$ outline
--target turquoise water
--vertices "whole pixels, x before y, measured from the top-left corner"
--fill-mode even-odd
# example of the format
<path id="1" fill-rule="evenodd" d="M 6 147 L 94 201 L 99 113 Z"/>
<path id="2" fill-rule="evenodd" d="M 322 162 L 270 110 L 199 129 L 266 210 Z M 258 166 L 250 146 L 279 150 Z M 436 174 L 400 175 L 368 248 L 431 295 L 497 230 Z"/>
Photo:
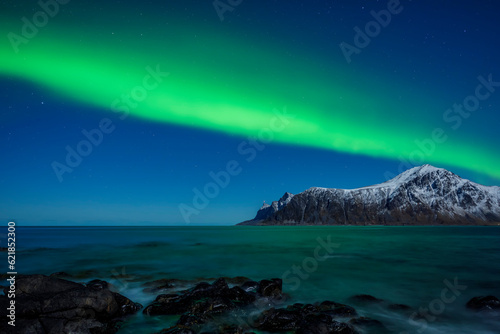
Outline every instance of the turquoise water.
<path id="1" fill-rule="evenodd" d="M 17 228 L 17 270 L 25 274 L 47 274 L 63 271 L 83 282 L 96 278 L 107 280 L 114 284 L 118 291 L 133 300 L 148 305 L 156 295 L 144 293 L 142 283 L 162 278 L 174 278 L 199 281 L 224 276 L 228 277 L 245 276 L 255 280 L 276 277 L 284 277 L 284 291 L 290 294 L 293 302 L 311 302 L 329 300 L 351 304 L 363 315 L 382 320 L 393 332 L 422 333 L 500 333 L 500 323 L 467 312 L 464 305 L 473 296 L 493 294 L 500 298 L 500 227 L 368 227 L 346 226 L 311 227 L 123 227 Z M 383 304 L 374 306 L 357 306 L 346 300 L 354 294 L 369 294 L 392 303 L 406 304 L 415 309 L 430 308 L 428 319 L 418 315 L 411 321 L 408 314 L 389 311 Z M 165 317 L 147 318 L 138 313 L 125 325 L 119 333 L 152 333 L 168 326 L 172 318 Z M 445 304 L 441 298 L 442 291 L 448 287 L 446 281 L 459 286 L 454 295 L 450 290 Z M 293 266 L 300 269 L 300 273 L 293 273 Z M 330 247 L 322 247 L 329 239 Z"/>

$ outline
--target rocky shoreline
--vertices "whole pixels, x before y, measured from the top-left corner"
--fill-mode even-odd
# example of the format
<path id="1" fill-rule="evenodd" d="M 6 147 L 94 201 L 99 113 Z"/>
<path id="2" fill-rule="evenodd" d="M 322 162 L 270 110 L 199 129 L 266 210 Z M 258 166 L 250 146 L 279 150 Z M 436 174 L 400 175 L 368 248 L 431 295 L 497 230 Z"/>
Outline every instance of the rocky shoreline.
<path id="1" fill-rule="evenodd" d="M 111 284 L 101 280 L 92 280 L 85 284 L 74 282 L 54 276 L 36 275 L 23 275 L 16 278 L 16 300 L 17 318 L 15 332 L 4 321 L 0 326 L 0 333 L 10 333 L 57 334 L 61 333 L 84 334 L 109 334 L 116 333 L 127 318 L 141 311 L 147 318 L 166 315 L 179 316 L 175 324 L 156 333 L 165 334 L 188 334 L 201 333 L 248 334 L 258 332 L 307 334 L 338 333 L 348 334 L 361 333 L 390 333 L 384 323 L 378 320 L 360 316 L 355 307 L 327 300 L 321 301 L 311 304 L 293 303 L 292 297 L 282 291 L 282 280 L 277 278 L 253 281 L 244 277 L 215 279 L 212 283 L 200 282 L 187 289 L 182 290 L 174 289 L 181 280 L 165 279 L 143 284 L 144 290 L 157 295 L 156 299 L 145 307 L 116 292 Z M 483 296 L 470 299 L 466 306 L 472 312 L 478 312 L 482 315 L 498 318 L 500 313 L 500 300 L 493 296 Z M 416 312 L 406 305 L 391 304 L 370 295 L 355 295 L 348 300 L 355 305 L 379 303 L 390 310 L 405 313 Z M 8 298 L 0 295 L 0 307 L 5 310 L 8 306 Z"/>

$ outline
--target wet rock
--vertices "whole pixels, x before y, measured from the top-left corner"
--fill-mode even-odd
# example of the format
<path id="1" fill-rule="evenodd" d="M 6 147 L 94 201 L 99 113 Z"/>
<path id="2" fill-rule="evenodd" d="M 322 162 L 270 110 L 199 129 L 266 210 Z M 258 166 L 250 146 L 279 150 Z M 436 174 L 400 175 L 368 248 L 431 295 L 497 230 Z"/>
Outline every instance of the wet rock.
<path id="1" fill-rule="evenodd" d="M 213 283 L 211 288 L 217 293 L 218 292 L 224 291 L 228 289 L 229 289 L 229 287 L 227 281 L 223 278 L 219 278 Z"/>
<path id="2" fill-rule="evenodd" d="M 258 282 L 246 281 L 240 286 L 230 287 L 224 278 L 219 278 L 212 283 L 202 282 L 189 289 L 181 291 L 177 294 L 163 294 L 158 296 L 152 304 L 145 308 L 144 313 L 148 315 L 181 315 L 175 326 L 165 329 L 160 333 L 203 333 L 240 334 L 251 333 L 254 328 L 260 331 L 277 332 L 294 331 L 302 333 L 318 334 L 325 333 L 340 333 L 349 334 L 356 333 L 352 325 L 334 320 L 334 318 L 348 318 L 357 317 L 357 311 L 350 306 L 329 301 L 313 304 L 304 304 L 298 303 L 282 308 L 275 307 L 282 304 L 287 297 L 282 291 L 282 279 L 263 280 Z"/>
<path id="3" fill-rule="evenodd" d="M 327 333 L 349 334 L 355 334 L 359 333 L 355 330 L 348 324 L 335 321 L 334 321 L 331 327 L 330 326 L 330 331 Z"/>
<path id="4" fill-rule="evenodd" d="M 245 281 L 241 286 L 242 289 L 247 292 L 253 291 L 256 292 L 258 287 L 259 287 L 259 283 L 255 281 Z"/>
<path id="5" fill-rule="evenodd" d="M 491 296 L 483 296 L 475 297 L 468 301 L 466 305 L 467 308 L 480 312 L 500 311 L 500 300 L 494 296 L 489 295 Z"/>
<path id="6" fill-rule="evenodd" d="M 237 276 L 235 277 L 224 277 L 224 278 L 229 284 L 240 285 L 244 284 L 245 282 L 250 281 L 250 279 L 246 277 L 242 276 Z"/>
<path id="7" fill-rule="evenodd" d="M 319 308 L 315 305 L 311 304 L 295 303 L 295 304 L 287 306 L 287 309 L 290 310 L 298 311 L 305 314 L 314 313 L 318 312 L 319 310 Z"/>
<path id="8" fill-rule="evenodd" d="M 119 328 L 120 320 L 126 316 L 137 312 L 142 306 L 117 293 L 109 290 L 107 282 L 103 281 L 92 281 L 85 285 L 57 278 L 40 275 L 17 276 L 16 283 L 16 331 L 20 333 L 41 333 L 45 334 L 60 333 L 91 333 L 102 334 L 115 333 Z M 0 307 L 7 307 L 8 300 L 6 296 L 0 296 Z M 0 332 L 5 329 L 3 321 L 0 327 Z"/>
<path id="9" fill-rule="evenodd" d="M 192 314 L 205 316 L 208 315 L 212 315 L 225 313 L 236 308 L 237 307 L 232 301 L 225 297 L 221 296 L 217 296 L 212 298 L 202 299 L 194 302 L 194 304 L 190 307 L 189 312 Z"/>
<path id="10" fill-rule="evenodd" d="M 243 305 L 247 305 L 252 303 L 256 300 L 256 296 L 253 294 L 247 293 L 246 291 L 239 287 L 235 286 L 227 291 L 226 296 L 233 301 L 239 304 Z"/>
<path id="11" fill-rule="evenodd" d="M 320 315 L 310 314 L 303 319 L 300 323 L 296 333 L 301 334 L 310 334 L 329 333 L 331 332 L 331 328 L 336 324 L 331 317 L 327 315 L 321 314 Z"/>
<path id="12" fill-rule="evenodd" d="M 330 301 L 324 301 L 317 307 L 320 311 L 333 317 L 353 317 L 357 316 L 357 314 L 356 310 L 352 307 L 348 305 L 343 304 Z"/>
<path id="13" fill-rule="evenodd" d="M 262 312 L 256 322 L 256 327 L 260 330 L 275 332 L 276 331 L 284 331 L 295 330 L 299 328 L 299 324 L 303 319 L 303 315 L 299 310 L 291 309 L 276 309 L 272 308 L 263 312 Z"/>
<path id="14" fill-rule="evenodd" d="M 55 278 L 51 278 L 44 275 L 30 275 L 24 276 L 18 275 L 16 281 L 16 293 L 17 297 L 24 295 L 35 295 L 44 297 L 46 296 L 48 297 L 62 291 L 68 291 L 76 289 L 80 289 L 84 286 L 82 284 L 62 279 Z M 8 292 L 4 290 L 4 294 Z"/>
<path id="15" fill-rule="evenodd" d="M 116 293 L 114 293 L 114 297 L 116 302 L 119 306 L 121 310 L 117 313 L 121 316 L 124 316 L 131 315 L 136 313 L 144 307 L 139 303 L 132 302 L 131 300 L 120 294 Z"/>
<path id="16" fill-rule="evenodd" d="M 257 293 L 262 296 L 269 297 L 277 298 L 281 297 L 282 289 L 282 281 L 283 280 L 275 278 L 277 279 L 268 280 L 264 280 L 260 281 L 258 286 L 257 289 Z"/>
<path id="17" fill-rule="evenodd" d="M 355 310 L 349 306 L 328 301 L 318 304 L 304 304 L 298 303 L 291 305 L 286 308 L 278 309 L 272 308 L 266 311 L 262 312 L 257 320 L 255 325 L 258 329 L 271 332 L 290 331 L 295 331 L 302 334 L 339 333 L 343 333 L 348 334 L 356 332 L 351 325 L 334 320 L 330 313 L 340 308 L 345 308 L 351 310 L 348 314 L 356 314 Z"/>
<path id="18" fill-rule="evenodd" d="M 383 302 L 383 300 L 370 295 L 365 294 L 361 294 L 359 295 L 355 295 L 349 298 L 349 301 L 360 304 L 374 304 Z"/>
<path id="19" fill-rule="evenodd" d="M 193 292 L 202 291 L 206 291 L 212 288 L 212 286 L 210 283 L 206 282 L 200 282 L 202 283 L 198 283 L 194 288 L 187 290 L 184 291 L 187 292 Z"/>
<path id="20" fill-rule="evenodd" d="M 105 281 L 99 280 L 95 279 L 97 280 L 93 280 L 87 283 L 86 286 L 91 289 L 97 291 L 110 288 L 109 287 L 109 284 Z"/>
<path id="21" fill-rule="evenodd" d="M 255 302 L 257 297 L 262 297 L 263 295 L 248 292 L 237 286 L 230 288 L 224 278 L 220 278 L 211 284 L 207 282 L 198 283 L 195 287 L 182 291 L 177 295 L 172 294 L 166 295 L 159 295 L 153 303 L 144 309 L 144 314 L 151 315 L 179 315 L 188 312 L 196 314 L 205 314 L 206 310 L 210 309 L 212 313 L 223 313 L 236 308 L 240 308 Z M 267 295 L 281 297 L 281 280 L 279 279 L 260 281 L 261 292 Z"/>
<path id="22" fill-rule="evenodd" d="M 230 290 L 225 279 L 218 279 L 212 284 L 205 282 L 199 283 L 193 288 L 181 292 L 181 294 L 163 294 L 158 296 L 153 303 L 144 309 L 143 313 L 147 315 L 180 315 L 186 312 L 198 314 L 204 314 L 209 310 L 216 312 L 220 312 L 224 309 L 228 310 L 233 308 L 232 302 L 227 296 Z"/>
<path id="23" fill-rule="evenodd" d="M 144 314 L 153 316 L 156 315 L 179 315 L 188 311 L 191 301 L 185 298 L 180 295 L 172 294 L 163 294 L 158 296 L 152 304 L 146 307 L 143 311 Z"/>
<path id="24" fill-rule="evenodd" d="M 180 297 L 180 295 L 176 294 L 160 294 L 162 295 L 158 295 L 155 301 L 162 303 L 170 303 L 170 302 L 178 300 Z"/>

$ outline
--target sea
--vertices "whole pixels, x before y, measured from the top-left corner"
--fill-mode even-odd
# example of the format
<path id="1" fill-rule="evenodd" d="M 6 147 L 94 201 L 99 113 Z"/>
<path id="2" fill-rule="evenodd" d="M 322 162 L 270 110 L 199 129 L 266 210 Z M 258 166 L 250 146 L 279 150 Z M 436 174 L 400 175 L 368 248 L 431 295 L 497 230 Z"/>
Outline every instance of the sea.
<path id="1" fill-rule="evenodd" d="M 145 291 L 144 283 L 165 278 L 186 280 L 186 288 L 200 281 L 211 282 L 217 278 L 243 276 L 253 280 L 283 278 L 283 291 L 289 295 L 291 303 L 311 303 L 329 300 L 354 306 L 360 315 L 380 320 L 388 329 L 384 332 L 402 334 L 472 333 L 485 334 L 500 333 L 500 319 L 472 312 L 465 307 L 467 301 L 476 296 L 494 295 L 500 298 L 500 227 L 406 226 L 395 227 L 381 226 L 231 226 L 209 227 L 182 226 L 178 227 L 16 227 L 16 268 L 19 274 L 50 274 L 62 271 L 71 275 L 71 281 L 86 282 L 95 278 L 110 282 L 116 291 L 145 306 L 149 305 L 158 294 Z M 127 319 L 118 333 L 155 333 L 172 325 L 178 318 L 170 316 L 149 317 L 140 312 Z M 354 304 L 349 297 L 366 293 L 384 301 L 379 303 Z M 403 304 L 412 307 L 409 311 L 393 310 L 389 304 Z M 7 272 L 7 258 L 1 265 L 2 272 Z"/>

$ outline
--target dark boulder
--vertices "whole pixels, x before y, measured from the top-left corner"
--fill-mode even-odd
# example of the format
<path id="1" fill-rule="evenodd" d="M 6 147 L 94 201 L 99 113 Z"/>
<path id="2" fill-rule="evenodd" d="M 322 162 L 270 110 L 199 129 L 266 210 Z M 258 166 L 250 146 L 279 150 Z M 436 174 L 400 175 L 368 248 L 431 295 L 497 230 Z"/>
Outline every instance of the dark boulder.
<path id="1" fill-rule="evenodd" d="M 181 291 L 179 295 L 173 294 L 163 295 L 159 295 L 153 303 L 144 309 L 144 314 L 151 315 L 180 315 L 186 312 L 190 312 L 196 314 L 205 314 L 206 310 L 210 309 L 212 313 L 223 313 L 236 308 L 240 308 L 255 302 L 258 297 L 282 298 L 281 289 L 282 284 L 280 279 L 264 280 L 258 283 L 258 293 L 248 292 L 237 286 L 230 288 L 224 278 L 220 278 L 211 283 L 203 282 L 199 283 L 193 288 Z"/>
<path id="2" fill-rule="evenodd" d="M 253 281 L 245 281 L 241 286 L 241 287 L 244 291 L 249 292 L 251 291 L 256 292 L 258 287 L 259 287 L 259 282 Z"/>
<path id="3" fill-rule="evenodd" d="M 256 300 L 256 296 L 254 294 L 248 293 L 246 291 L 239 287 L 235 286 L 235 287 L 230 288 L 225 294 L 226 297 L 239 304 L 243 306 L 243 305 L 247 305 L 252 303 Z"/>
<path id="4" fill-rule="evenodd" d="M 277 278 L 270 280 L 264 280 L 260 281 L 258 286 L 257 289 L 257 293 L 262 296 L 267 297 L 280 298 L 282 295 L 282 280 Z"/>
<path id="5" fill-rule="evenodd" d="M 297 334 L 314 334 L 331 333 L 331 329 L 335 324 L 334 320 L 330 316 L 323 314 L 309 314 L 300 322 L 299 327 L 296 331 Z"/>
<path id="6" fill-rule="evenodd" d="M 349 306 L 328 301 L 318 304 L 305 304 L 297 303 L 281 309 L 272 308 L 263 312 L 257 320 L 255 325 L 258 329 L 271 332 L 292 331 L 303 334 L 342 333 L 346 334 L 357 333 L 351 325 L 334 320 L 332 316 L 336 316 L 335 311 L 341 309 L 349 309 L 345 316 L 349 316 L 356 315 L 356 311 Z"/>
<path id="7" fill-rule="evenodd" d="M 126 316 L 137 312 L 142 306 L 115 292 L 108 289 L 108 284 L 103 281 L 93 281 L 85 285 L 57 278 L 40 275 L 17 276 L 16 283 L 16 331 L 20 333 L 88 333 L 103 334 L 114 333 L 119 329 L 120 321 Z M 0 307 L 6 306 L 9 301 L 6 296 L 0 296 Z M 0 332 L 6 328 L 0 327 Z M 1 326 L 6 326 L 4 321 Z"/>
<path id="8" fill-rule="evenodd" d="M 494 296 L 489 295 L 491 296 L 483 296 L 475 297 L 468 301 L 466 305 L 467 308 L 480 312 L 500 311 L 500 300 Z"/>
<path id="9" fill-rule="evenodd" d="M 223 278 L 219 278 L 212 283 L 202 282 L 192 288 L 181 291 L 177 294 L 163 294 L 158 296 L 152 304 L 145 308 L 144 313 L 148 315 L 181 315 L 175 326 L 164 330 L 160 333 L 175 334 L 204 333 L 242 334 L 249 333 L 254 329 L 270 332 L 280 332 L 293 331 L 304 334 L 339 333 L 349 334 L 356 333 L 353 327 L 349 324 L 334 320 L 334 318 L 349 318 L 358 317 L 355 309 L 347 305 L 328 301 L 314 304 L 304 304 L 298 303 L 282 308 L 275 308 L 286 300 L 286 295 L 282 291 L 282 280 L 276 278 L 257 282 L 247 281 L 240 286 L 229 287 L 227 281 Z"/>
<path id="10" fill-rule="evenodd" d="M 89 288 L 93 290 L 97 291 L 110 288 L 109 284 L 105 281 L 99 280 L 94 280 L 90 281 L 85 285 Z"/>
<path id="11" fill-rule="evenodd" d="M 356 310 L 352 307 L 348 305 L 343 304 L 330 301 L 325 301 L 323 302 L 317 306 L 319 311 L 320 311 L 325 314 L 327 314 L 335 318 L 336 317 L 353 317 L 357 316 L 357 314 Z"/>
<path id="12" fill-rule="evenodd" d="M 256 322 L 256 327 L 261 330 L 274 332 L 277 331 L 286 331 L 295 330 L 299 328 L 299 324 L 303 319 L 303 314 L 299 310 L 291 309 L 276 309 L 272 308 L 263 312 L 262 312 Z"/>
<path id="13" fill-rule="evenodd" d="M 184 298 L 180 295 L 174 294 L 160 294 L 155 300 L 152 304 L 146 307 L 143 311 L 144 314 L 153 316 L 156 315 L 179 315 L 183 313 L 188 311 L 191 304 L 191 301 L 186 298 Z"/>
<path id="14" fill-rule="evenodd" d="M 245 282 L 250 281 L 250 279 L 246 277 L 242 276 L 238 276 L 234 277 L 223 277 L 229 284 L 240 285 L 244 284 Z"/>
<path id="15" fill-rule="evenodd" d="M 235 304 L 230 300 L 222 296 L 217 296 L 215 297 L 202 299 L 194 302 L 189 309 L 189 314 L 201 315 L 203 316 L 220 314 L 225 313 L 236 308 Z"/>
<path id="16" fill-rule="evenodd" d="M 231 295 L 231 291 L 224 279 L 218 279 L 212 284 L 203 281 L 190 289 L 182 291 L 180 295 L 174 294 L 163 294 L 158 296 L 153 303 L 144 309 L 143 313 L 147 315 L 180 315 L 186 312 L 206 313 L 202 310 L 211 308 L 219 310 L 224 303 L 224 308 L 230 309 L 229 305 L 231 302 L 228 297 L 223 301 L 218 297 L 223 297 L 227 295 Z"/>

